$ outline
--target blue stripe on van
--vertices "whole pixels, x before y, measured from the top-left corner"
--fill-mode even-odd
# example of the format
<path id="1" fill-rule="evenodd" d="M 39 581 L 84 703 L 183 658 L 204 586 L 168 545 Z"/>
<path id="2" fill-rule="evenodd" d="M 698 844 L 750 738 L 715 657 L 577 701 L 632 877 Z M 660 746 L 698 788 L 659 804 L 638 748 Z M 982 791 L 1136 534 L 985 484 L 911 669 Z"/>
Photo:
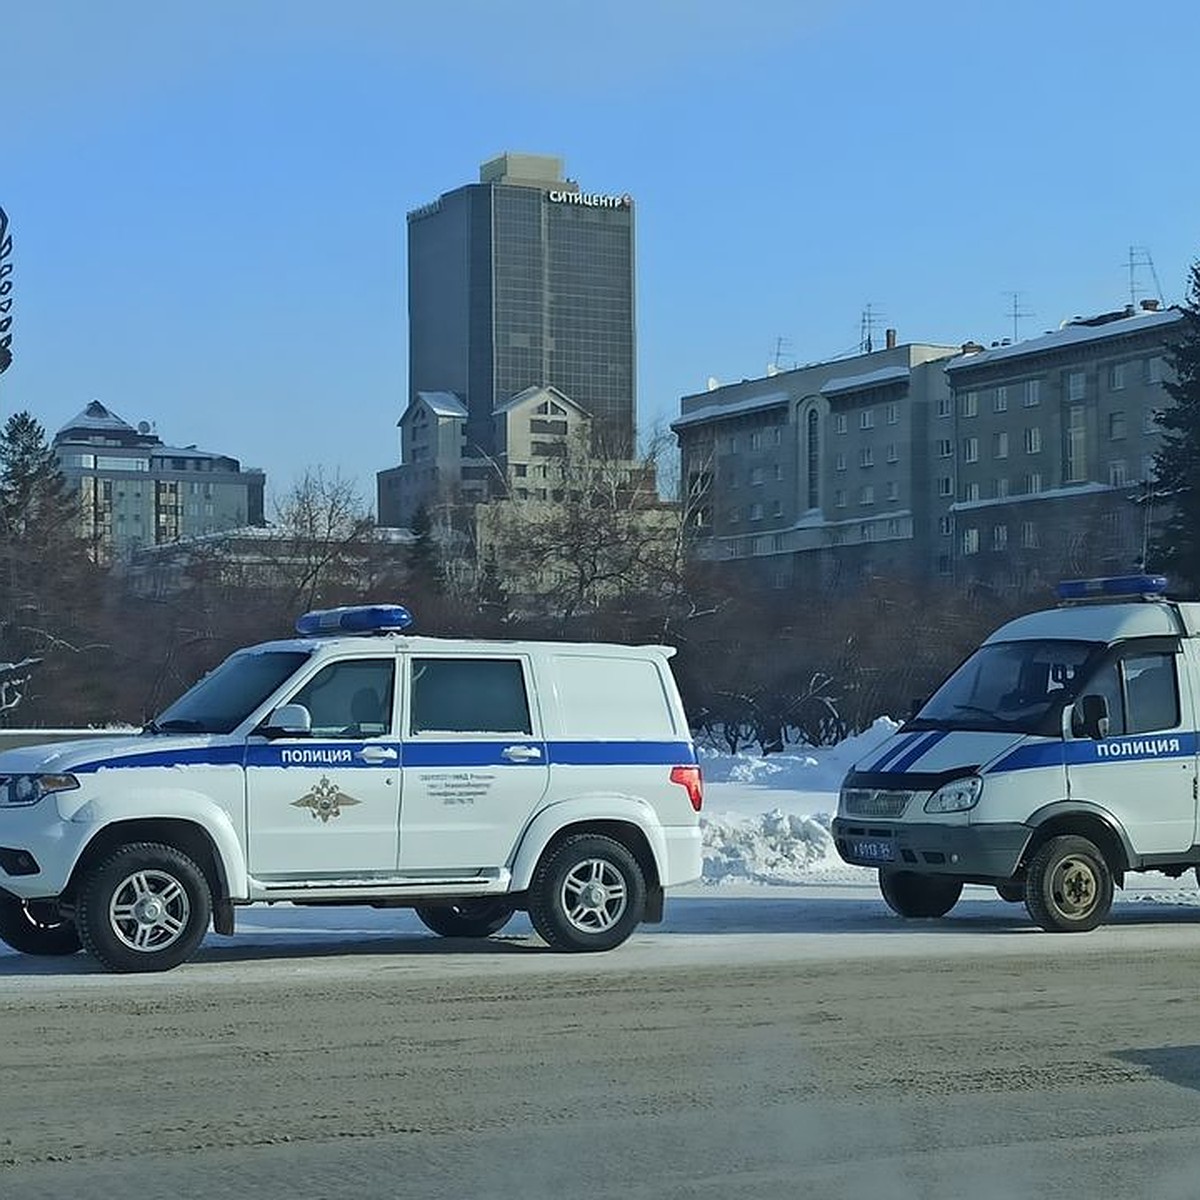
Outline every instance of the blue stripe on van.
<path id="1" fill-rule="evenodd" d="M 922 732 L 915 732 L 902 736 L 898 742 L 889 748 L 873 765 L 861 769 L 865 772 L 875 773 L 883 771 L 889 762 L 900 755 L 917 740 L 925 736 Z"/>
<path id="2" fill-rule="evenodd" d="M 925 738 L 892 764 L 890 770 L 897 772 L 903 772 L 941 741 L 948 736 L 948 731 L 940 730 L 928 734 Z"/>
<path id="3" fill-rule="evenodd" d="M 1197 734 L 1193 732 L 1170 732 L 1151 734 L 1125 735 L 1096 740 L 1048 741 L 1019 746 L 988 770 L 988 774 L 1066 765 L 1108 765 L 1123 762 L 1187 758 L 1194 756 L 1197 749 Z"/>

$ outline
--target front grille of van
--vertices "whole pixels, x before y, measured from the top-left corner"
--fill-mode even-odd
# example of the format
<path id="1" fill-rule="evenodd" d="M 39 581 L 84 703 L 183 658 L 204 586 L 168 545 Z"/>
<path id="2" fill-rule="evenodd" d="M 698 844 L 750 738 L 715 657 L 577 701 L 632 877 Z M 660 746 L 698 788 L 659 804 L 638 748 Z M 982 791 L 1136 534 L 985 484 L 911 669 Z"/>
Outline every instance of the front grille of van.
<path id="1" fill-rule="evenodd" d="M 845 789 L 842 794 L 842 810 L 846 815 L 897 818 L 903 815 L 914 793 L 910 791 L 899 791 L 863 788 Z"/>

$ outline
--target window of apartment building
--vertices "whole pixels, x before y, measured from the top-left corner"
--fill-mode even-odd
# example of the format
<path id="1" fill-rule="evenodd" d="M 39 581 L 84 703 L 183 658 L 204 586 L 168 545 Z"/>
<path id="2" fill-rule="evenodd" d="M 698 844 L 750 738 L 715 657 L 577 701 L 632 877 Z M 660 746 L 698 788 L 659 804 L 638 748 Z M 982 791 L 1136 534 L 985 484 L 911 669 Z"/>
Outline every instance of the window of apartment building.
<path id="1" fill-rule="evenodd" d="M 962 555 L 967 556 L 978 554 L 979 549 L 979 530 L 975 527 L 971 527 L 964 530 L 962 534 Z"/>
<path id="2" fill-rule="evenodd" d="M 773 477 L 775 482 L 780 482 L 782 479 L 782 465 L 777 463 L 773 465 Z M 815 488 L 816 480 L 815 476 L 816 474 L 812 469 L 812 463 L 810 459 L 810 491 Z M 810 507 L 816 507 L 814 502 Z"/>
<path id="3" fill-rule="evenodd" d="M 848 427 L 847 415 L 844 413 L 834 414 L 834 430 L 836 434 L 843 434 L 847 433 Z"/>
<path id="4" fill-rule="evenodd" d="M 888 519 L 886 531 L 889 537 L 896 537 L 900 536 L 900 523 L 898 519 Z"/>
<path id="5" fill-rule="evenodd" d="M 1117 391 L 1125 388 L 1126 363 L 1115 363 L 1110 366 L 1109 371 L 1109 386 L 1110 390 Z"/>
<path id="6" fill-rule="evenodd" d="M 732 507 L 729 511 L 729 515 L 728 519 L 731 524 L 737 524 L 740 520 L 740 509 L 736 507 Z"/>
<path id="7" fill-rule="evenodd" d="M 527 474 L 527 464 L 519 463 L 513 465 L 514 475 L 518 478 L 525 478 Z"/>
<path id="8" fill-rule="evenodd" d="M 886 420 L 888 425 L 893 425 L 899 423 L 899 405 L 896 403 L 889 403 L 886 407 Z"/>
<path id="9" fill-rule="evenodd" d="M 898 481 L 892 480 L 888 480 L 886 487 L 886 497 L 889 502 L 896 502 L 899 498 L 899 488 Z"/>
<path id="10" fill-rule="evenodd" d="M 963 500 L 967 502 L 978 501 L 981 497 L 980 484 L 976 481 L 965 483 L 963 490 Z"/>
<path id="11" fill-rule="evenodd" d="M 867 430 L 874 427 L 874 409 L 865 409 L 860 412 L 860 429 Z"/>
<path id="12" fill-rule="evenodd" d="M 753 467 L 750 473 L 750 482 L 751 486 L 761 486 L 764 482 L 764 471 L 762 467 Z"/>
<path id="13" fill-rule="evenodd" d="M 1148 408 L 1143 412 L 1142 427 L 1142 433 L 1152 435 L 1159 432 L 1159 422 L 1160 410 L 1153 408 Z"/>
<path id="14" fill-rule="evenodd" d="M 1004 459 L 1008 457 L 1009 449 L 1009 436 L 1007 431 L 999 431 L 993 434 L 993 457 L 999 459 Z"/>
<path id="15" fill-rule="evenodd" d="M 953 495 L 953 479 L 949 476 L 940 476 L 937 481 L 937 491 L 939 496 L 944 497 L 948 497 Z"/>
<path id="16" fill-rule="evenodd" d="M 762 519 L 763 515 L 763 507 L 761 503 L 756 502 L 750 506 L 749 517 L 750 521 L 758 521 Z"/>
<path id="17" fill-rule="evenodd" d="M 1022 393 L 1022 403 L 1024 407 L 1034 407 L 1040 404 L 1040 379 L 1032 379 L 1024 381 Z"/>
<path id="18" fill-rule="evenodd" d="M 886 458 L 888 463 L 897 463 L 899 458 L 897 443 L 889 443 L 886 449 Z"/>
<path id="19" fill-rule="evenodd" d="M 785 539 L 783 534 L 773 534 L 772 542 L 773 552 L 778 553 L 783 552 L 785 548 Z"/>
<path id="20" fill-rule="evenodd" d="M 783 512 L 782 501 L 777 499 L 773 502 L 772 515 L 774 517 L 781 517 Z"/>
<path id="21" fill-rule="evenodd" d="M 835 470 L 839 472 L 844 472 L 847 468 L 847 461 L 845 453 L 838 453 L 835 457 Z"/>
<path id="22" fill-rule="evenodd" d="M 783 426 L 778 424 L 772 427 L 772 444 L 778 446 L 782 444 L 782 440 Z M 816 417 L 815 411 L 811 416 Z"/>
<path id="23" fill-rule="evenodd" d="M 875 503 L 874 485 L 864 485 L 860 490 L 860 505 L 869 506 Z"/>
<path id="24" fill-rule="evenodd" d="M 978 412 L 978 396 L 977 392 L 972 390 L 962 394 L 959 401 L 959 415 L 965 418 L 969 418 L 977 416 Z"/>
<path id="25" fill-rule="evenodd" d="M 1109 462 L 1109 485 L 1115 487 L 1122 487 L 1127 485 L 1128 481 L 1128 472 L 1126 460 L 1113 460 Z"/>
<path id="26" fill-rule="evenodd" d="M 938 398 L 937 407 L 937 416 L 940 418 L 949 418 L 952 414 L 952 398 L 944 396 Z"/>
<path id="27" fill-rule="evenodd" d="M 860 467 L 865 468 L 872 467 L 874 464 L 873 447 L 861 447 L 859 455 Z"/>
<path id="28" fill-rule="evenodd" d="M 1145 360 L 1144 369 L 1144 379 L 1147 384 L 1158 384 L 1162 382 L 1163 376 L 1163 361 L 1161 357 L 1155 356 L 1151 356 Z"/>
<path id="29" fill-rule="evenodd" d="M 943 536 L 951 536 L 953 533 L 953 518 L 949 515 L 943 515 L 939 517 L 938 524 L 939 534 Z"/>
<path id="30" fill-rule="evenodd" d="M 1087 477 L 1085 415 L 1083 405 L 1073 405 L 1068 409 L 1066 439 L 1066 482 L 1081 482 Z"/>
<path id="31" fill-rule="evenodd" d="M 1004 385 L 999 385 L 995 390 L 993 402 L 993 411 L 997 413 L 1002 413 L 1008 411 L 1008 388 Z"/>
<path id="32" fill-rule="evenodd" d="M 805 449 L 806 461 L 806 500 L 808 509 L 818 508 L 820 500 L 820 442 L 819 415 L 815 409 L 810 409 L 807 414 L 805 426 L 806 445 Z M 776 482 L 782 479 L 782 466 L 777 462 L 774 466 L 774 475 Z"/>
<path id="33" fill-rule="evenodd" d="M 937 453 L 939 458 L 950 458 L 953 454 L 953 444 L 951 439 L 939 439 L 937 442 Z"/>
<path id="34" fill-rule="evenodd" d="M 834 503 L 836 508 L 842 508 L 846 507 L 847 497 L 846 489 L 836 489 L 834 493 Z"/>
<path id="35" fill-rule="evenodd" d="M 736 435 L 729 435 L 727 439 L 726 446 L 728 453 L 736 453 L 738 449 L 738 440 Z"/>
<path id="36" fill-rule="evenodd" d="M 1007 548 L 1008 540 L 1008 526 L 1005 524 L 998 524 L 993 527 L 992 536 L 992 550 L 997 552 L 1003 551 Z"/>
<path id="37" fill-rule="evenodd" d="M 1042 485 L 1042 476 L 1040 472 L 1028 472 L 1023 477 L 1023 493 L 1027 495 L 1039 494 L 1043 490 Z"/>
<path id="38" fill-rule="evenodd" d="M 940 554 L 937 558 L 937 570 L 939 575 L 946 576 L 951 575 L 951 560 L 949 554 Z"/>
<path id="39" fill-rule="evenodd" d="M 1085 373 L 1081 371 L 1073 371 L 1067 373 L 1067 399 L 1072 402 L 1081 401 L 1085 398 L 1086 380 Z"/>
<path id="40" fill-rule="evenodd" d="M 1034 522 L 1030 521 L 1022 522 L 1021 541 L 1022 547 L 1028 549 L 1037 549 L 1039 545 L 1038 531 Z"/>
<path id="41" fill-rule="evenodd" d="M 973 463 L 978 462 L 979 456 L 979 441 L 977 437 L 969 437 L 963 440 L 963 461 L 967 463 Z"/>
<path id="42" fill-rule="evenodd" d="M 1024 431 L 1024 445 L 1026 454 L 1033 454 L 1040 453 L 1041 449 L 1041 436 L 1040 427 L 1027 427 Z"/>
<path id="43" fill-rule="evenodd" d="M 1124 411 L 1114 411 L 1109 414 L 1109 419 L 1108 423 L 1110 440 L 1123 440 L 1126 436 L 1126 420 Z"/>
<path id="44" fill-rule="evenodd" d="M 860 541 L 867 542 L 874 540 L 875 526 L 871 523 L 862 523 L 859 528 Z"/>
<path id="45" fill-rule="evenodd" d="M 993 479 L 992 484 L 992 498 L 1003 499 L 1009 497 L 1009 488 L 1010 482 L 1008 476 L 1004 476 Z"/>
<path id="46" fill-rule="evenodd" d="M 761 431 L 751 431 L 749 438 L 749 449 L 755 451 L 762 449 L 762 436 Z"/>

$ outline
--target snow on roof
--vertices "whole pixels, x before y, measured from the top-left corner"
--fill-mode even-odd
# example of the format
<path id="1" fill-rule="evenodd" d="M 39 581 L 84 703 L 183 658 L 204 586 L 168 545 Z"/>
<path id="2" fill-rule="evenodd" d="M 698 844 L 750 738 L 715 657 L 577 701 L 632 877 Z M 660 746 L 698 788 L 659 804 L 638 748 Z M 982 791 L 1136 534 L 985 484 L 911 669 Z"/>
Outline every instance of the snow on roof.
<path id="1" fill-rule="evenodd" d="M 418 393 L 418 397 L 438 416 L 464 418 L 468 416 L 467 408 L 455 393 L 447 391 L 423 391 Z"/>
<path id="2" fill-rule="evenodd" d="M 773 392 L 766 395 L 756 397 L 730 404 L 716 404 L 705 406 L 684 414 L 670 424 L 673 430 L 717 419 L 735 416 L 785 405 L 790 401 L 787 392 Z"/>
<path id="3" fill-rule="evenodd" d="M 1139 311 L 1126 317 L 1097 324 L 1071 323 L 1060 329 L 1032 339 L 956 357 L 945 366 L 948 372 L 981 366 L 1008 359 L 1039 354 L 1078 344 L 1138 334 L 1154 329 L 1164 330 L 1182 320 L 1184 315 L 1174 308 L 1160 311 Z"/>
<path id="4" fill-rule="evenodd" d="M 558 401 L 569 405 L 576 410 L 586 416 L 591 416 L 584 407 L 553 385 L 533 385 L 513 395 L 503 402 L 496 404 L 493 410 L 494 415 L 507 412 L 536 397 L 544 394 Z"/>
<path id="5" fill-rule="evenodd" d="M 904 382 L 910 378 L 910 368 L 898 365 L 881 368 L 874 371 L 858 375 L 830 379 L 820 387 L 819 391 L 823 395 L 863 390 L 889 383 Z"/>
<path id="6" fill-rule="evenodd" d="M 78 431 L 117 432 L 132 434 L 137 432 L 133 427 L 110 411 L 99 400 L 93 400 L 77 416 L 67 423 L 58 431 L 58 435 Z"/>

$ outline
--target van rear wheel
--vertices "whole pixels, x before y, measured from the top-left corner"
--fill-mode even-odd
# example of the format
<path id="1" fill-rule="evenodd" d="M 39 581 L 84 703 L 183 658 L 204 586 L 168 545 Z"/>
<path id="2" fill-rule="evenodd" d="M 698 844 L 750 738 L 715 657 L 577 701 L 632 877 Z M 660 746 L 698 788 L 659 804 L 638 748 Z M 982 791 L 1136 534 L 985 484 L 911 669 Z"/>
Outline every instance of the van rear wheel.
<path id="1" fill-rule="evenodd" d="M 961 895 L 963 884 L 962 879 L 946 876 L 931 875 L 908 871 L 879 870 L 879 884 L 884 900 L 894 912 L 905 918 L 928 919 L 943 917 L 954 907 Z"/>
<path id="2" fill-rule="evenodd" d="M 1031 917 L 1042 929 L 1053 932 L 1083 932 L 1093 930 L 1104 921 L 1111 907 L 1114 887 L 1113 875 L 1101 851 L 1088 839 L 1080 836 L 1066 835 L 1051 838 L 1036 851 L 1028 866 L 1026 882 L 1026 907 Z"/>

